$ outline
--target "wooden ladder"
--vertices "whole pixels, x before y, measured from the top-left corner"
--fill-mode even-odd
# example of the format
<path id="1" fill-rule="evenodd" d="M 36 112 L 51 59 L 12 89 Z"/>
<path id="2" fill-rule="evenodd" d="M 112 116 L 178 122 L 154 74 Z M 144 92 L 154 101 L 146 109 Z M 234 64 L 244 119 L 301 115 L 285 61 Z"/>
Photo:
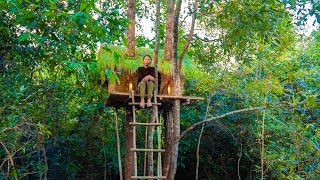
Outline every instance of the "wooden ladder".
<path id="1" fill-rule="evenodd" d="M 129 124 L 133 126 L 133 146 L 130 150 L 133 152 L 134 160 L 134 173 L 132 177 L 131 175 L 131 179 L 166 179 L 166 177 L 162 175 L 162 166 L 161 153 L 165 152 L 165 150 L 161 148 L 161 126 L 162 124 L 159 119 L 158 110 L 158 106 L 162 104 L 161 103 L 157 103 L 157 99 L 155 95 L 154 98 L 154 103 L 152 103 L 153 107 L 155 104 L 157 107 L 152 109 L 155 110 L 154 114 L 156 114 L 155 118 L 155 122 L 153 123 L 148 122 L 146 123 L 137 122 L 136 119 L 136 105 L 139 105 L 139 103 L 135 101 L 134 91 L 132 89 L 131 97 L 132 101 L 128 104 L 132 106 L 133 118 L 133 122 L 129 123 Z M 155 176 L 138 176 L 137 156 L 137 152 L 157 152 L 158 154 L 157 171 L 157 175 Z M 148 149 L 140 149 L 136 147 L 136 130 L 137 126 L 156 126 L 157 128 L 157 139 L 158 145 L 157 143 L 158 148 Z"/>

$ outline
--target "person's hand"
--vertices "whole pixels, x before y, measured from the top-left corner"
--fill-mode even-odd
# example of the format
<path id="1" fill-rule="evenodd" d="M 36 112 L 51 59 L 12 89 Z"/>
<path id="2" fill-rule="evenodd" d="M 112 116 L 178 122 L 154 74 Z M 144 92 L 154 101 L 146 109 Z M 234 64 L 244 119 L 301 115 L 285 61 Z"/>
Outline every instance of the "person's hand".
<path id="1" fill-rule="evenodd" d="M 154 77 L 150 75 L 149 75 L 145 77 L 141 80 L 147 82 L 147 81 L 151 80 L 149 81 L 154 81 Z"/>
<path id="2" fill-rule="evenodd" d="M 153 76 L 149 75 L 148 74 L 148 78 L 150 81 L 154 81 L 155 79 Z"/>
<path id="3" fill-rule="evenodd" d="M 141 80 L 146 82 L 150 79 L 148 78 L 150 77 L 146 76 Z"/>

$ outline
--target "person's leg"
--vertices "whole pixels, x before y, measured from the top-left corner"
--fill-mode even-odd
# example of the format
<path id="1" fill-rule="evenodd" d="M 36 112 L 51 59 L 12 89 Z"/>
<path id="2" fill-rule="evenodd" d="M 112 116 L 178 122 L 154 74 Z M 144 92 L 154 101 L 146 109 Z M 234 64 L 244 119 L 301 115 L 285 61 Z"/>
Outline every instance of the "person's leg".
<path id="1" fill-rule="evenodd" d="M 152 81 L 148 81 L 147 84 L 147 107 L 151 107 L 152 106 L 151 99 L 153 95 L 154 87 L 154 83 Z"/>
<path id="2" fill-rule="evenodd" d="M 144 100 L 146 93 L 146 83 L 145 81 L 141 81 L 138 85 L 138 89 L 141 99 L 140 103 L 140 107 L 144 108 L 145 106 L 145 100 Z"/>

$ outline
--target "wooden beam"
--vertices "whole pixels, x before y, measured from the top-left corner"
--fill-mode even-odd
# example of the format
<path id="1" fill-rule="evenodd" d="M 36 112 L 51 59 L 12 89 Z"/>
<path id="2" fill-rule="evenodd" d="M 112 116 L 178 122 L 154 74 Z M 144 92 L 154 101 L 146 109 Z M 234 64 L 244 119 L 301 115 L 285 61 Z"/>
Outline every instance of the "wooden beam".
<path id="1" fill-rule="evenodd" d="M 159 123 L 128 123 L 133 126 L 139 125 L 144 126 L 159 126 L 163 124 Z"/>
<path id="2" fill-rule="evenodd" d="M 166 179 L 166 176 L 131 176 L 132 179 Z"/>
<path id="3" fill-rule="evenodd" d="M 157 97 L 161 99 L 178 99 L 190 101 L 200 100 L 204 100 L 204 98 L 200 97 L 184 96 L 178 96 L 162 95 L 158 95 Z"/>
<path id="4" fill-rule="evenodd" d="M 129 150 L 136 152 L 165 152 L 165 150 L 163 149 L 138 149 L 132 148 Z"/>

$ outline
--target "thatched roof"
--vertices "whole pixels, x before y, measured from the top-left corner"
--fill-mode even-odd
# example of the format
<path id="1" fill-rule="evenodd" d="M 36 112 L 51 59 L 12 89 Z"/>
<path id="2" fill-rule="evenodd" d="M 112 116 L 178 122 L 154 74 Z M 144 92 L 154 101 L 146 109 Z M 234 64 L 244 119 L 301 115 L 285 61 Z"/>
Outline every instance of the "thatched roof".
<path id="1" fill-rule="evenodd" d="M 142 66 L 142 59 L 144 55 L 151 55 L 152 58 L 154 49 L 142 48 L 136 48 L 136 57 L 132 58 L 126 56 L 126 47 L 122 46 L 115 46 L 109 45 L 107 46 L 102 46 L 98 53 L 98 62 L 103 70 L 108 69 L 123 73 L 134 73 L 138 67 Z M 199 73 L 199 70 L 191 58 L 185 55 L 182 66 L 181 73 L 187 78 L 200 78 L 202 73 Z M 159 53 L 158 70 L 167 75 L 172 75 L 172 66 L 170 61 L 164 60 L 164 51 L 160 49 Z"/>

